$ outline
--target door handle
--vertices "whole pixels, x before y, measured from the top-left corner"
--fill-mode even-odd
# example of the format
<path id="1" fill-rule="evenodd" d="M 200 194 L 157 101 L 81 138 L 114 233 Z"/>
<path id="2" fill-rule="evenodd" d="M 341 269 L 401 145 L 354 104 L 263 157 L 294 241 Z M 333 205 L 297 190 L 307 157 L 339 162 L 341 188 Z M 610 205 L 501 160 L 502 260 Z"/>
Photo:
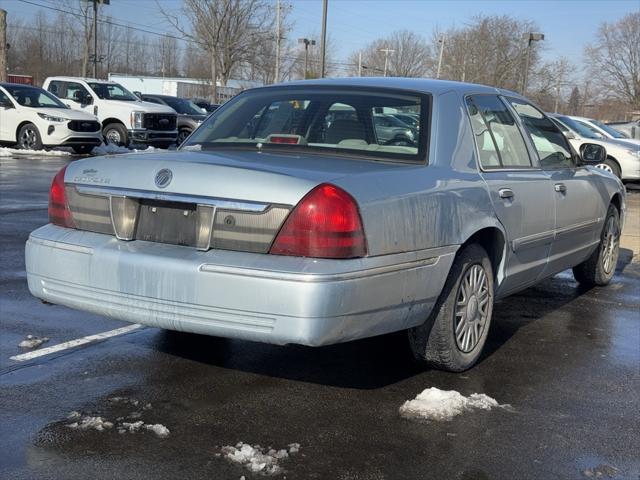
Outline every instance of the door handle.
<path id="1" fill-rule="evenodd" d="M 556 192 L 565 193 L 567 189 L 565 184 L 561 183 L 556 183 L 554 187 L 554 188 Z"/>
<path id="2" fill-rule="evenodd" d="M 505 199 L 511 199 L 514 197 L 514 193 L 511 189 L 507 188 L 501 188 L 503 189 L 499 189 L 499 194 L 500 198 Z"/>

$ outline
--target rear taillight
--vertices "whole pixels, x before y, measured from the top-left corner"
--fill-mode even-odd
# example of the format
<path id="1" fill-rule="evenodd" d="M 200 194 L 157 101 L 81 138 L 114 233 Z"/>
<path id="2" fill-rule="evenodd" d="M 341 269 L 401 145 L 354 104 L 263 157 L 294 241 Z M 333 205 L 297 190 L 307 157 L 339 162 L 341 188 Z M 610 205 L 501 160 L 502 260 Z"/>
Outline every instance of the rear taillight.
<path id="1" fill-rule="evenodd" d="M 366 255 L 366 242 L 362 223 L 357 204 L 353 197 L 343 190 L 333 185 L 323 184 L 315 188 L 305 196 L 290 214 L 277 236 L 270 250 L 270 254 L 324 258 L 349 258 L 362 257 Z"/>
<path id="2" fill-rule="evenodd" d="M 74 222 L 66 200 L 64 179 L 66 168 L 66 166 L 57 173 L 52 182 L 50 190 L 48 211 L 50 223 L 61 226 L 71 228 L 75 228 Z"/>

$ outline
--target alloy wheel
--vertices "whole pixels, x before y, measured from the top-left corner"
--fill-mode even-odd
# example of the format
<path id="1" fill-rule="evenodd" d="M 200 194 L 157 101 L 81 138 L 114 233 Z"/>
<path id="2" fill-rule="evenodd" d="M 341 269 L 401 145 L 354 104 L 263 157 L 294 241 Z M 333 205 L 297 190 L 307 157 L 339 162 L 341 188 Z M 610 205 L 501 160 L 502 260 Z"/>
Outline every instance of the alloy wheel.
<path id="1" fill-rule="evenodd" d="M 602 245 L 602 264 L 604 271 L 608 276 L 615 266 L 617 258 L 619 246 L 619 230 L 614 216 L 610 216 L 607 222 Z"/>
<path id="2" fill-rule="evenodd" d="M 458 288 L 454 323 L 456 344 L 460 351 L 467 353 L 471 352 L 479 343 L 488 322 L 490 294 L 489 289 L 489 284 L 485 270 L 478 264 L 474 264 L 466 271 Z"/>
<path id="3" fill-rule="evenodd" d="M 34 129 L 30 128 L 25 128 L 21 134 L 19 144 L 22 149 L 32 150 L 37 144 L 37 133 Z"/>

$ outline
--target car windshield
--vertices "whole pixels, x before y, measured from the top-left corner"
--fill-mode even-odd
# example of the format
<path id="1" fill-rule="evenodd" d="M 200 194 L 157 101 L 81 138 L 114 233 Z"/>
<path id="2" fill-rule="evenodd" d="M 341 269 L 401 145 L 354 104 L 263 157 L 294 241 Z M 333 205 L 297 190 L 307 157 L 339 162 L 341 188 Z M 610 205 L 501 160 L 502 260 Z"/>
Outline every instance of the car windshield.
<path id="1" fill-rule="evenodd" d="M 203 111 L 196 105 L 192 102 L 188 100 L 175 97 L 163 97 L 164 102 L 180 114 L 195 115 L 204 115 Z"/>
<path id="2" fill-rule="evenodd" d="M 138 101 L 138 98 L 119 84 L 109 83 L 89 82 L 88 84 L 90 87 L 100 99 L 110 100 L 133 101 Z"/>
<path id="3" fill-rule="evenodd" d="M 36 108 L 56 108 L 67 109 L 68 107 L 57 98 L 45 90 L 37 87 L 16 85 L 14 86 L 5 86 L 6 91 L 22 106 Z"/>
<path id="4" fill-rule="evenodd" d="M 295 87 L 265 88 L 244 92 L 221 107 L 190 137 L 183 147 L 218 148 L 264 148 L 291 149 L 296 151 L 323 152 L 331 151 L 345 155 L 377 157 L 407 161 L 419 161 L 425 159 L 429 96 L 384 89 L 306 87 Z M 391 115 L 378 114 L 388 109 L 417 115 L 419 119 L 419 133 Z M 381 119 L 388 127 L 379 126 Z"/>
<path id="5" fill-rule="evenodd" d="M 580 123 L 576 121 L 569 117 L 561 116 L 557 117 L 561 122 L 580 136 L 584 138 L 595 139 L 600 138 L 594 132 Z"/>
<path id="6" fill-rule="evenodd" d="M 618 131 L 603 123 L 596 120 L 590 120 L 591 122 L 592 123 L 607 133 L 614 138 L 624 139 L 627 138 L 625 135 Z"/>

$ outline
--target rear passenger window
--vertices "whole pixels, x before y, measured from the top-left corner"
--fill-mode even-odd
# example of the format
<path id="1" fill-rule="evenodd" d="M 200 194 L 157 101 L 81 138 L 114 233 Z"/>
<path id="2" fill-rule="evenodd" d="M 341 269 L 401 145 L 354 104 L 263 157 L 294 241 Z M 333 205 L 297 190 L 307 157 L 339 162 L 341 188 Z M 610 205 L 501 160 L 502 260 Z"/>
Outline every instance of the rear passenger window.
<path id="1" fill-rule="evenodd" d="M 507 168 L 527 168 L 532 166 L 531 161 L 524 140 L 516 123 L 515 119 L 506 106 L 497 96 L 487 95 L 479 95 L 467 98 L 467 106 L 471 120 L 473 130 L 480 157 L 480 163 L 484 169 Z"/>
<path id="2" fill-rule="evenodd" d="M 539 156 L 541 167 L 545 169 L 571 168 L 575 166 L 570 147 L 568 142 L 565 137 L 553 122 L 546 117 L 543 113 L 531 105 L 521 100 L 515 99 L 509 99 L 509 101 L 521 119 L 526 129 Z"/>

